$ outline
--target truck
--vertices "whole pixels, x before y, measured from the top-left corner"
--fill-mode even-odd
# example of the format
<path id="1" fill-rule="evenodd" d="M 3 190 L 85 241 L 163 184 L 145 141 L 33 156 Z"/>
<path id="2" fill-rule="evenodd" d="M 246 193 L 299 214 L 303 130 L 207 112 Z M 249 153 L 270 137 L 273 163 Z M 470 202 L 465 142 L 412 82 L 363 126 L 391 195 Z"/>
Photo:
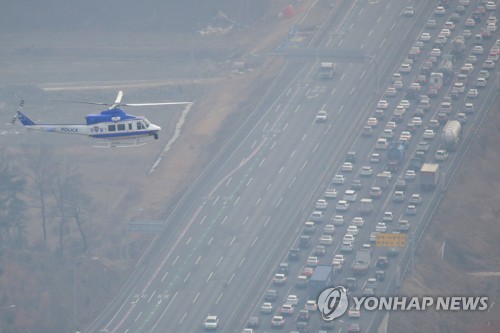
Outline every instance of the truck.
<path id="1" fill-rule="evenodd" d="M 443 129 L 442 136 L 444 145 L 446 150 L 451 151 L 452 151 L 456 150 L 460 139 L 461 127 L 461 123 L 457 120 L 449 120 L 446 124 Z"/>
<path id="2" fill-rule="evenodd" d="M 452 42 L 452 48 L 451 52 L 454 56 L 459 57 L 461 57 L 462 56 L 465 49 L 465 39 L 462 35 L 458 35 L 460 36 L 455 37 Z"/>
<path id="3" fill-rule="evenodd" d="M 332 265 L 318 265 L 314 271 L 314 272 L 310 279 L 309 284 L 309 299 L 313 299 L 316 300 L 321 292 L 325 289 L 333 286 L 334 271 Z"/>
<path id="4" fill-rule="evenodd" d="M 375 183 L 374 186 L 379 187 L 384 190 L 388 188 L 389 184 L 389 177 L 384 173 L 380 173 L 376 175 Z"/>
<path id="5" fill-rule="evenodd" d="M 332 62 L 320 62 L 319 71 L 319 78 L 324 79 L 329 79 L 333 78 L 336 72 L 336 63 Z"/>
<path id="6" fill-rule="evenodd" d="M 422 190 L 434 190 L 438 184 L 439 178 L 439 164 L 428 163 L 424 163 L 421 168 L 420 173 L 420 185 Z"/>
<path id="7" fill-rule="evenodd" d="M 395 141 L 390 144 L 387 155 L 387 158 L 388 170 L 394 173 L 398 171 L 399 167 L 404 160 L 405 158 L 406 146 L 403 142 Z"/>
<path id="8" fill-rule="evenodd" d="M 364 215 L 368 215 L 372 212 L 373 208 L 373 200 L 370 198 L 365 198 L 361 199 L 359 208 L 360 214 Z"/>
<path id="9" fill-rule="evenodd" d="M 432 72 L 430 75 L 429 81 L 429 85 L 428 96 L 433 97 L 437 96 L 439 93 L 442 87 L 444 81 L 444 77 L 443 73 L 437 72 Z"/>
<path id="10" fill-rule="evenodd" d="M 369 251 L 365 251 L 359 250 L 361 251 L 357 251 L 353 262 L 351 266 L 352 271 L 356 274 L 357 274 L 361 275 L 366 273 L 369 267 L 370 263 L 371 254 Z"/>

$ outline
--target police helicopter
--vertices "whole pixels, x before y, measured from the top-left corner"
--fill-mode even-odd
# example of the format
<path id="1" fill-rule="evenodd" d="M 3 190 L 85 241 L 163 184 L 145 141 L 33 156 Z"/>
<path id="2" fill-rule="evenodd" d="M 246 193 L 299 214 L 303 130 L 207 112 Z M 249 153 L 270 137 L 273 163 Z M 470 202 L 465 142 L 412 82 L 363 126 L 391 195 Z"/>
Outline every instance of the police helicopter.
<path id="1" fill-rule="evenodd" d="M 146 117 L 128 114 L 120 108 L 124 106 L 150 106 L 173 105 L 183 105 L 190 104 L 190 102 L 172 102 L 150 103 L 122 103 L 123 92 L 119 91 L 117 96 L 113 104 L 106 103 L 62 100 L 62 101 L 87 104 L 108 106 L 108 109 L 103 111 L 98 114 L 90 114 L 85 117 L 87 124 L 36 124 L 21 111 L 25 101 L 22 99 L 16 115 L 12 118 L 12 125 L 18 118 L 23 126 L 28 129 L 55 133 L 85 135 L 93 139 L 101 139 L 101 145 L 95 147 L 126 147 L 143 145 L 152 138 L 158 139 L 158 134 L 162 127 L 151 123 Z"/>

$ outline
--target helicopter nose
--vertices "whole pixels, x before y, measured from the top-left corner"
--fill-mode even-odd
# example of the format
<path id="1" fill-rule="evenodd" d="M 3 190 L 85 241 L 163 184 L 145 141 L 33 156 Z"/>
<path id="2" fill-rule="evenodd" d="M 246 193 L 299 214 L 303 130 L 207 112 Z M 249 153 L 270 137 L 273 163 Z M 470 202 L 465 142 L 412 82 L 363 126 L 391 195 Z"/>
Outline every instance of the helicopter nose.
<path id="1" fill-rule="evenodd" d="M 161 127 L 153 124 L 150 125 L 152 131 L 160 131 L 161 129 Z"/>

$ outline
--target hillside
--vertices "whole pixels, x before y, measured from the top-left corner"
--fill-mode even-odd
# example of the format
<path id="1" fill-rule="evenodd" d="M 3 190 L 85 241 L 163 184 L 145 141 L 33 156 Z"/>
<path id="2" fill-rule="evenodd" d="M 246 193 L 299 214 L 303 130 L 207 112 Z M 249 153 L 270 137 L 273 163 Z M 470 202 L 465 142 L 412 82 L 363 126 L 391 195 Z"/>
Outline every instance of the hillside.
<path id="1" fill-rule="evenodd" d="M 419 245 L 416 253 L 414 274 L 404 282 L 401 293 L 411 295 L 477 295 L 489 297 L 490 309 L 485 312 L 395 312 L 390 315 L 389 332 L 404 332 L 408 333 L 427 332 L 457 332 L 468 333 L 500 331 L 498 299 L 500 295 L 500 207 L 500 174 L 498 170 L 500 159 L 500 98 L 498 95 L 477 136 L 469 148 L 464 159 L 434 216 L 429 229 Z M 443 258 L 439 255 L 444 245 Z"/>

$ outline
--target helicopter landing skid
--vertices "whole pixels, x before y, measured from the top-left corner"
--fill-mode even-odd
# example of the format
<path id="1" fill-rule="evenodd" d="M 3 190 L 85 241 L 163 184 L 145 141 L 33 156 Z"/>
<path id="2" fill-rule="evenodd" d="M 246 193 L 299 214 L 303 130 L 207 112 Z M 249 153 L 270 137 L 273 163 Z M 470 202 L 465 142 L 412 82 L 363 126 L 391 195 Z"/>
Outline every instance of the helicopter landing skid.
<path id="1" fill-rule="evenodd" d="M 142 146 L 148 144 L 146 143 L 152 139 L 147 139 L 136 137 L 138 138 L 131 138 L 127 140 L 115 140 L 103 141 L 99 141 L 98 144 L 93 146 L 93 147 L 98 148 L 124 148 L 137 147 Z"/>

